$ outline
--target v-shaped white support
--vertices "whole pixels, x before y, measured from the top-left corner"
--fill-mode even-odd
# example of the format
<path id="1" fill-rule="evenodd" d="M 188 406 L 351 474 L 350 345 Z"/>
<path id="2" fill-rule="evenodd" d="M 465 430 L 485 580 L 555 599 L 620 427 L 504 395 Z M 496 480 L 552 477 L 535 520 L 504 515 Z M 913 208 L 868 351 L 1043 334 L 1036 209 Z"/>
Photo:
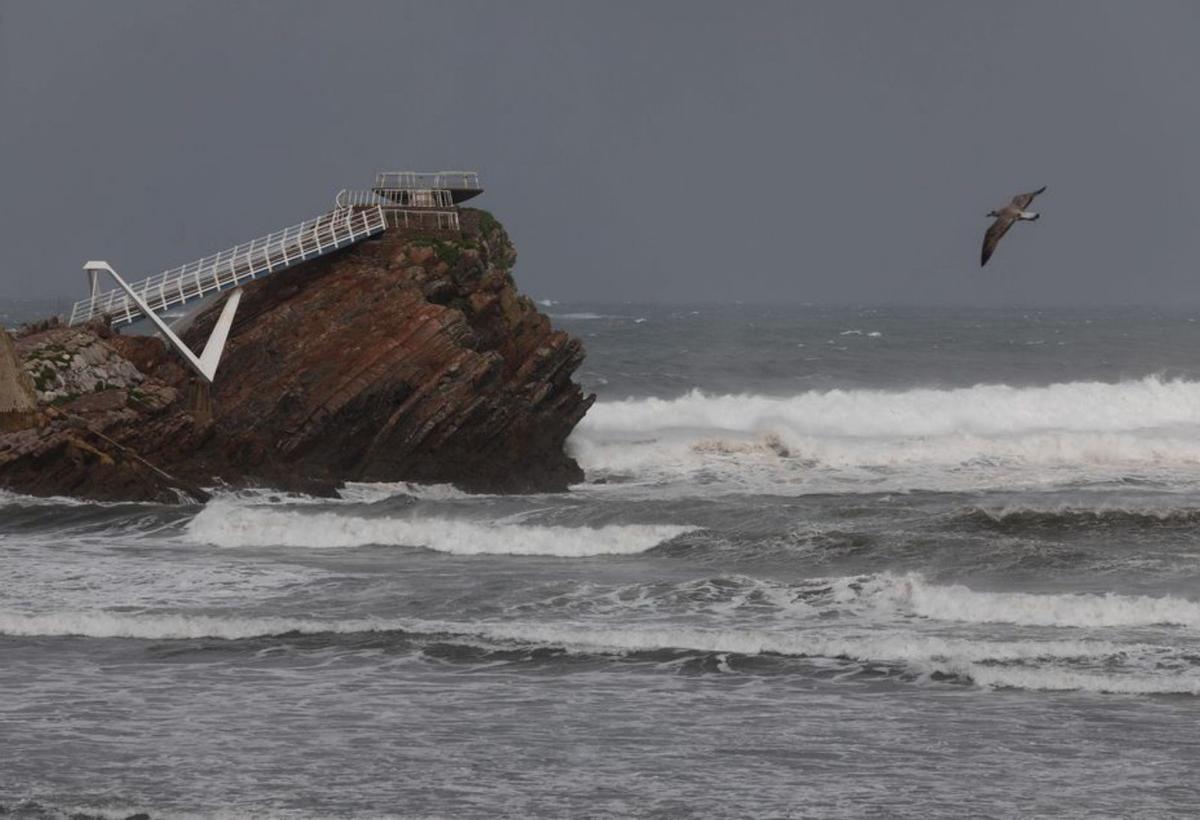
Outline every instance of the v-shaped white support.
<path id="1" fill-rule="evenodd" d="M 208 382 L 212 384 L 242 293 L 241 288 L 232 290 L 199 358 L 192 351 L 123 279 L 106 261 L 89 261 L 83 266 L 94 286 L 96 277 L 99 271 L 107 272 L 146 316 L 151 320 L 166 339 L 184 358 L 193 369 Z"/>

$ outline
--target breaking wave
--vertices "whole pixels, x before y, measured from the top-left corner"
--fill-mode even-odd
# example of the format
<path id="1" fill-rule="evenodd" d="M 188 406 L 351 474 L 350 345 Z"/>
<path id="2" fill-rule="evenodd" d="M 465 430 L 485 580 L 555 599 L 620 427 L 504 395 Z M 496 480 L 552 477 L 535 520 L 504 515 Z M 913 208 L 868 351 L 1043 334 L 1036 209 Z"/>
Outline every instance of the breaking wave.
<path id="1" fill-rule="evenodd" d="M 1074 627 L 1082 628 L 1160 626 L 1200 627 L 1200 602 L 1168 595 L 1160 597 L 1106 593 L 1039 594 L 1016 592 L 982 592 L 960 585 L 931 585 L 919 574 L 896 575 L 885 573 L 858 579 L 839 579 L 834 585 L 837 598 L 846 603 L 861 602 L 935 620 L 962 623 L 997 623 L 1027 626 Z"/>
<path id="2" fill-rule="evenodd" d="M 941 474 L 963 467 L 978 467 L 981 476 L 995 478 L 997 467 L 1052 468 L 1071 466 L 1194 470 L 1200 463 L 1200 383 L 1151 377 L 1120 383 L 1081 382 L 1032 387 L 985 385 L 955 389 L 814 391 L 784 398 L 759 395 L 711 395 L 696 390 L 674 399 L 644 398 L 597 402 L 568 441 L 573 454 L 589 472 L 686 474 L 731 460 L 803 469 L 822 467 L 831 469 L 933 467 Z"/>
<path id="3" fill-rule="evenodd" d="M 438 501 L 467 499 L 482 496 L 461 490 L 450 484 L 420 484 L 409 482 L 346 482 L 338 491 L 338 496 L 343 500 L 354 503 L 371 503 L 399 496 L 406 496 L 417 499 Z"/>
<path id="4" fill-rule="evenodd" d="M 641 553 L 689 531 L 693 527 L 669 525 L 613 525 L 598 527 L 567 527 L 481 522 L 428 517 L 369 517 L 330 512 L 312 512 L 240 505 L 217 500 L 206 507 L 187 524 L 187 534 L 192 540 L 224 547 L 282 546 L 319 548 L 382 545 L 420 547 L 461 555 L 494 554 L 581 557 Z"/>
<path id="5" fill-rule="evenodd" d="M 1200 678 L 1192 670 L 1155 672 L 1154 665 L 1177 654 L 1169 647 L 1095 640 L 976 640 L 923 635 L 894 629 L 843 635 L 826 635 L 811 631 L 790 632 L 756 629 L 704 629 L 665 625 L 598 627 L 520 622 L 462 623 L 396 619 L 358 619 L 331 621 L 300 618 L 228 618 L 194 615 L 88 612 L 33 615 L 0 612 L 0 634 L 18 637 L 77 636 L 108 639 L 171 640 L 220 639 L 234 641 L 302 635 L 352 635 L 362 633 L 394 633 L 415 651 L 434 646 L 443 657 L 447 646 L 456 645 L 489 652 L 550 649 L 576 655 L 605 656 L 662 661 L 661 653 L 717 656 L 725 670 L 729 656 L 777 656 L 782 658 L 821 659 L 854 664 L 889 665 L 909 677 L 966 680 L 985 687 L 1146 694 L 1200 694 Z"/>
<path id="6" fill-rule="evenodd" d="M 123 638 L 157 640 L 182 640 L 208 638 L 235 640 L 298 633 L 303 634 L 393 631 L 403 628 L 399 623 L 378 619 L 360 619 L 331 622 L 308 619 L 282 618 L 228 618 L 213 616 L 178 614 L 133 614 L 99 611 L 39 614 L 0 613 L 0 634 L 24 637 L 49 636 L 79 636 L 97 638 Z"/>
<path id="7" fill-rule="evenodd" d="M 553 647 L 584 654 L 632 654 L 665 650 L 748 655 L 769 654 L 798 657 L 820 657 L 889 662 L 920 661 L 948 658 L 976 661 L 1018 661 L 1045 658 L 1072 659 L 1103 659 L 1135 650 L 1152 652 L 1158 647 L 1095 640 L 985 641 L 920 635 L 900 630 L 881 630 L 851 635 L 825 635 L 814 632 L 750 628 L 698 628 L 668 625 L 594 626 L 528 622 L 487 622 L 473 623 L 377 618 L 334 620 L 277 617 L 239 618 L 183 614 L 136 614 L 102 611 L 39 614 L 0 613 L 0 634 L 15 636 L 73 636 L 167 640 L 215 639 L 238 640 L 294 634 L 347 634 L 400 631 L 411 636 L 445 640 L 448 636 L 526 646 Z"/>
<path id="8" fill-rule="evenodd" d="M 1147 676 L 1130 674 L 1079 671 L 1059 668 L 1031 668 L 1019 666 L 993 666 L 978 664 L 969 664 L 958 666 L 950 665 L 941 670 L 945 674 L 960 676 L 980 686 L 994 688 L 1005 688 L 1042 691 L 1079 691 L 1112 694 L 1158 695 L 1200 695 L 1200 676 L 1193 673 L 1179 673 Z"/>
<path id="9" fill-rule="evenodd" d="M 932 584 L 918 574 L 881 573 L 780 583 L 741 576 L 669 584 L 649 583 L 627 587 L 580 586 L 578 603 L 554 598 L 522 604 L 514 619 L 428 620 L 417 617 L 318 618 L 305 616 L 252 617 L 166 612 L 71 611 L 40 613 L 0 610 L 0 634 L 17 637 L 74 636 L 117 639 L 253 641 L 291 636 L 315 636 L 321 648 L 339 645 L 352 652 L 384 641 L 395 649 L 465 662 L 551 662 L 559 654 L 656 664 L 701 661 L 705 668 L 729 672 L 734 658 L 788 659 L 809 664 L 814 673 L 893 675 L 909 681 L 972 684 L 985 688 L 1142 694 L 1200 694 L 1195 632 L 1175 632 L 1200 628 L 1200 603 L 1172 596 L 982 592 L 959 585 Z M 1065 629 L 1086 628 L 1157 627 L 1161 631 L 1126 634 L 1083 632 L 1018 632 L 977 634 L 962 627 L 978 624 Z M 682 604 L 693 617 L 707 612 L 720 617 L 708 623 L 674 623 Z M 571 610 L 571 620 L 562 619 L 564 605 Z M 368 640 L 340 637 L 375 634 Z"/>
<path id="10" fill-rule="evenodd" d="M 1047 430 L 1090 432 L 1117 432 L 1151 428 L 1200 424 L 1200 383 L 1151 377 L 1122 383 L 1081 382 L 1032 387 L 985 385 L 954 389 L 917 389 L 900 392 L 873 390 L 834 390 L 781 397 L 754 395 L 708 395 L 696 390 L 675 399 L 646 398 L 601 402 L 591 409 L 580 427 L 591 432 L 692 428 L 751 432 L 774 426 L 806 435 L 829 436 L 930 436 L 960 433 L 991 435 Z"/>

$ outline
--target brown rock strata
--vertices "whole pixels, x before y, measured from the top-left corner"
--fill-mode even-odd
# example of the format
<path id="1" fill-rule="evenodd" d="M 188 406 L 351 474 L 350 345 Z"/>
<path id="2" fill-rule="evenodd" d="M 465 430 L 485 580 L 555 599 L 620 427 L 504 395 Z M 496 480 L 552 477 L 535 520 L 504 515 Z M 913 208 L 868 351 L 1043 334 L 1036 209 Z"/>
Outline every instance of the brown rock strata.
<path id="1" fill-rule="evenodd" d="M 197 484 L 261 485 L 308 491 L 328 491 L 344 480 L 450 482 L 470 490 L 506 492 L 555 491 L 583 478 L 579 467 L 562 451 L 565 439 L 593 402 L 570 378 L 585 356 L 581 343 L 552 325 L 518 290 L 510 273 L 516 254 L 502 227 L 486 212 L 462 210 L 463 235 L 430 237 L 396 231 L 247 285 L 210 397 L 201 392 L 174 352 L 157 339 L 115 335 L 105 327 L 43 328 L 18 338 L 17 348 L 49 414 L 42 429 L 0 435 L 0 485 L 23 492 L 107 498 L 173 498 Z M 199 314 L 183 337 L 195 350 L 201 348 L 221 307 L 216 303 Z"/>

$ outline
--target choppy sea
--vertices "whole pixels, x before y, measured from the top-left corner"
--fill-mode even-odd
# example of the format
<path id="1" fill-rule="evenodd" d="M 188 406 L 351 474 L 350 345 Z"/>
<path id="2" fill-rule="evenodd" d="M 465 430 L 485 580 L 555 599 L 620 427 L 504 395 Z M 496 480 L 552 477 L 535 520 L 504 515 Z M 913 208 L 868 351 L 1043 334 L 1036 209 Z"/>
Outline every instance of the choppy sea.
<path id="1" fill-rule="evenodd" d="M 222 492 L 206 506 L 166 506 L 0 496 L 0 806 L 17 816 L 286 817 L 860 817 L 1192 816 L 1200 799 L 1200 311 L 955 310 L 546 304 L 557 325 L 583 337 L 589 356 L 578 378 L 600 398 L 568 443 L 588 478 L 566 494 L 511 497 L 468 495 L 448 486 L 350 485 L 334 501 L 259 491 Z"/>

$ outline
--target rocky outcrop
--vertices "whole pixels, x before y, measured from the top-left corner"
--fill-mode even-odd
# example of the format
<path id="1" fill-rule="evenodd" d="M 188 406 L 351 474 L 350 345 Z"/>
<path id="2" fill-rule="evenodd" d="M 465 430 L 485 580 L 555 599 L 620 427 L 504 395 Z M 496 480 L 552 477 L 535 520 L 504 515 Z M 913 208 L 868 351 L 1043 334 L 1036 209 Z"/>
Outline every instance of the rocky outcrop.
<path id="1" fill-rule="evenodd" d="M 146 379 L 140 370 L 104 341 L 114 336 L 103 329 L 55 327 L 46 332 L 22 340 L 21 352 L 25 370 L 36 389 L 38 402 L 53 404 L 95 394 L 102 394 L 113 388 L 125 390 L 135 389 Z"/>
<path id="2" fill-rule="evenodd" d="M 157 350 L 162 357 L 164 345 L 156 339 L 118 336 L 102 324 L 68 329 L 51 322 L 23 334 L 15 343 L 26 377 L 37 396 L 36 424 L 28 430 L 0 435 L 0 486 L 34 495 L 66 495 L 104 500 L 172 500 L 207 497 L 195 482 L 167 472 L 141 456 L 135 448 L 124 442 L 144 428 L 154 429 L 157 421 L 171 419 L 185 430 L 191 430 L 190 416 L 178 411 L 180 390 L 139 370 L 129 357 L 141 350 Z M 167 375 L 180 382 L 186 378 L 177 365 Z"/>
<path id="3" fill-rule="evenodd" d="M 346 480 L 450 482 L 471 490 L 509 492 L 562 490 L 583 476 L 562 443 L 593 401 L 570 379 L 585 355 L 579 341 L 556 329 L 516 287 L 510 272 L 517 256 L 501 225 L 486 212 L 463 209 L 461 234 L 419 235 L 394 231 L 247 286 L 210 396 L 200 390 L 175 354 L 154 338 L 120 336 L 101 326 L 44 328 L 24 335 L 16 344 L 37 391 L 46 422 L 40 430 L 0 436 L 0 482 L 11 489 L 42 493 L 61 492 L 92 497 L 170 498 L 201 484 L 259 485 L 323 492 Z M 219 302 L 198 314 L 183 338 L 200 349 L 220 310 Z"/>
<path id="4" fill-rule="evenodd" d="M 34 426 L 38 423 L 37 402 L 33 383 L 23 367 L 12 340 L 6 331 L 0 330 L 0 432 L 11 432 L 26 429 Z"/>

